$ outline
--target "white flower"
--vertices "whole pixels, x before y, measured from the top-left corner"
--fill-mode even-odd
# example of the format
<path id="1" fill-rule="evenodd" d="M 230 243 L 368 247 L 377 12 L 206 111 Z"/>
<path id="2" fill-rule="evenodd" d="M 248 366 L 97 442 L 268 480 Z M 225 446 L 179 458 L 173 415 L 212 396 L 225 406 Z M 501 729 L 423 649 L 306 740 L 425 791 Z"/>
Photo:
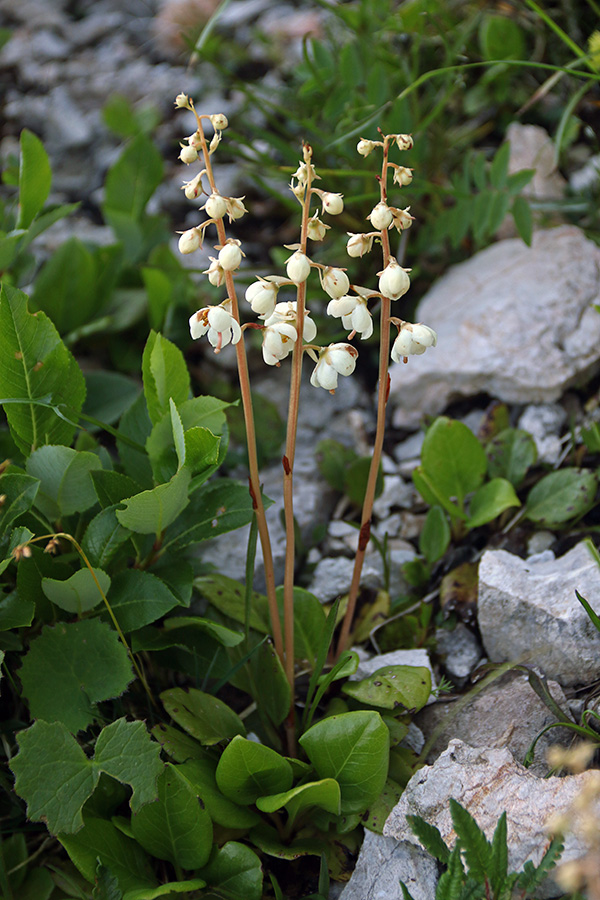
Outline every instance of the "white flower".
<path id="1" fill-rule="evenodd" d="M 325 192 L 321 194 L 322 208 L 322 212 L 332 215 L 339 215 L 343 210 L 344 206 L 343 199 L 343 195 L 339 193 Z"/>
<path id="2" fill-rule="evenodd" d="M 385 230 L 392 224 L 393 218 L 392 211 L 384 201 L 380 201 L 373 209 L 367 218 L 370 220 L 374 228 L 379 231 Z"/>
<path id="3" fill-rule="evenodd" d="M 192 228 L 182 233 L 179 239 L 178 246 L 179 252 L 184 255 L 191 253 L 200 248 L 202 244 L 202 234 L 198 228 Z"/>
<path id="4" fill-rule="evenodd" d="M 413 148 L 413 137 L 409 134 L 395 134 L 394 137 L 397 145 L 400 150 L 407 150 Z"/>
<path id="5" fill-rule="evenodd" d="M 263 343 L 262 350 L 265 363 L 269 365 L 279 365 L 280 360 L 284 359 L 290 353 L 297 339 L 297 330 L 293 325 L 284 321 L 282 322 L 276 322 L 264 328 L 263 335 Z"/>
<path id="6" fill-rule="evenodd" d="M 306 183 L 308 178 L 309 170 L 308 166 L 310 165 L 310 170 L 311 180 L 315 180 L 316 176 L 314 165 L 303 162 L 300 162 L 297 170 L 291 177 L 297 180 L 299 185 L 304 186 Z"/>
<path id="7" fill-rule="evenodd" d="M 346 294 L 350 287 L 350 283 L 347 275 L 341 268 L 326 267 L 319 270 L 321 284 L 325 292 L 332 298 L 339 298 Z"/>
<path id="8" fill-rule="evenodd" d="M 181 108 L 190 109 L 190 103 L 189 98 L 185 93 L 181 93 L 176 96 L 175 102 L 175 108 Z"/>
<path id="9" fill-rule="evenodd" d="M 349 338 L 353 337 L 355 333 L 360 333 L 361 339 L 366 340 L 373 334 L 373 324 L 371 314 L 368 309 L 366 299 L 360 296 L 352 296 L 348 295 L 330 301 L 327 308 L 327 315 L 341 318 L 343 327 L 350 332 Z"/>
<path id="10" fill-rule="evenodd" d="M 395 258 L 391 257 L 388 264 L 384 270 L 379 273 L 379 290 L 382 295 L 390 299 L 397 299 L 405 294 L 410 289 L 410 280 L 406 270 L 401 267 Z"/>
<path id="11" fill-rule="evenodd" d="M 243 202 L 244 197 L 239 198 L 235 198 L 226 198 L 227 212 L 230 222 L 240 218 L 248 211 Z"/>
<path id="12" fill-rule="evenodd" d="M 372 151 L 379 143 L 370 140 L 360 139 L 357 145 L 357 152 L 361 155 L 365 157 L 369 155 Z"/>
<path id="13" fill-rule="evenodd" d="M 194 162 L 198 159 L 198 155 L 197 150 L 193 147 L 189 145 L 182 145 L 182 147 L 179 155 L 179 159 L 184 163 L 188 165 Z"/>
<path id="14" fill-rule="evenodd" d="M 212 219 L 221 219 L 227 211 L 227 202 L 225 198 L 218 194 L 212 193 L 206 202 L 204 209 L 207 215 Z"/>
<path id="15" fill-rule="evenodd" d="M 289 279 L 296 284 L 306 281 L 310 272 L 310 260 L 302 251 L 298 250 L 291 255 L 286 262 L 286 271 Z"/>
<path id="16" fill-rule="evenodd" d="M 307 232 L 308 238 L 314 241 L 321 241 L 325 238 L 326 232 L 330 227 L 320 220 L 316 212 L 308 221 L 307 226 Z"/>
<path id="17" fill-rule="evenodd" d="M 268 327 L 275 324 L 282 323 L 292 324 L 297 331 L 297 301 L 284 301 L 276 304 L 275 310 L 271 316 L 265 320 L 265 325 Z M 310 317 L 310 311 L 305 309 L 303 329 L 303 340 L 309 343 L 313 341 L 317 333 L 317 329 L 315 323 Z"/>
<path id="18" fill-rule="evenodd" d="M 196 340 L 207 333 L 210 344 L 215 348 L 215 352 L 219 352 L 223 347 L 230 343 L 236 344 L 242 337 L 241 329 L 239 324 L 225 307 L 231 305 L 229 301 L 219 306 L 207 307 L 199 310 L 191 316 L 189 322 L 191 337 Z"/>
<path id="19" fill-rule="evenodd" d="M 416 324 L 408 323 L 404 322 L 392 347 L 391 356 L 396 363 L 406 359 L 409 355 L 421 355 L 429 346 L 436 346 L 437 342 L 437 335 L 435 331 L 429 327 L 420 323 Z"/>
<path id="20" fill-rule="evenodd" d="M 192 200 L 196 199 L 202 191 L 202 176 L 206 170 L 204 170 L 194 177 L 195 178 L 188 182 L 184 182 L 182 188 L 187 199 Z"/>
<path id="21" fill-rule="evenodd" d="M 338 386 L 338 375 L 348 376 L 354 371 L 358 352 L 353 346 L 345 343 L 335 343 L 320 351 L 319 359 L 311 376 L 311 384 L 316 387 L 320 386 L 333 393 Z"/>
<path id="22" fill-rule="evenodd" d="M 265 281 L 259 280 L 248 287 L 245 293 L 245 298 L 250 304 L 253 311 L 258 315 L 266 319 L 273 315 L 275 310 L 278 288 L 276 284 L 270 283 Z"/>
<path id="23" fill-rule="evenodd" d="M 239 267 L 243 254 L 240 248 L 241 241 L 230 238 L 221 248 L 218 255 L 218 261 L 221 267 L 227 271 L 233 271 Z"/>
<path id="24" fill-rule="evenodd" d="M 209 268 L 203 272 L 207 276 L 210 283 L 215 286 L 221 286 L 225 280 L 225 271 L 219 262 L 219 260 L 213 257 L 209 257 L 210 261 Z"/>
<path id="25" fill-rule="evenodd" d="M 366 253 L 371 251 L 373 242 L 373 235 L 363 234 L 347 233 L 349 237 L 346 248 L 347 252 L 350 257 L 361 257 Z"/>
<path id="26" fill-rule="evenodd" d="M 410 207 L 403 210 L 392 207 L 393 223 L 396 229 L 400 232 L 410 227 L 415 219 L 409 213 Z"/>
<path id="27" fill-rule="evenodd" d="M 412 182 L 413 177 L 412 173 L 413 169 L 403 166 L 396 166 L 394 170 L 393 179 L 393 183 L 397 184 L 400 186 L 406 186 Z"/>
<path id="28" fill-rule="evenodd" d="M 228 121 L 227 117 L 223 113 L 216 114 L 210 115 L 210 120 L 213 127 L 215 131 L 222 131 L 228 127 Z"/>

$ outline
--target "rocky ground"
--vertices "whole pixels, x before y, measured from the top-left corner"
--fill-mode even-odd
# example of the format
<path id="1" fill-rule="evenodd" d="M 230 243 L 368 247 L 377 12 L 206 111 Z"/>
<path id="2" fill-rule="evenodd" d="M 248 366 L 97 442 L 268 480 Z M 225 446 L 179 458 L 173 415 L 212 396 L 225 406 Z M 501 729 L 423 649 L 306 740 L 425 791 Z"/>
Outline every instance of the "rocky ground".
<path id="1" fill-rule="evenodd" d="M 400 898 L 399 879 L 406 881 L 416 900 L 434 897 L 438 869 L 407 830 L 405 812 L 418 812 L 451 837 L 446 802 L 451 795 L 465 804 L 485 827 L 492 826 L 503 809 L 508 811 L 510 862 L 520 866 L 529 854 L 540 854 L 546 839 L 543 826 L 550 813 L 568 807 L 588 775 L 543 779 L 548 770 L 544 754 L 551 743 L 570 743 L 570 731 L 553 729 L 540 743 L 531 769 L 520 765 L 534 736 L 555 719 L 521 674 L 508 676 L 491 685 L 453 715 L 459 693 L 483 661 L 501 662 L 521 657 L 547 677 L 559 705 L 578 721 L 591 686 L 600 678 L 600 638 L 574 596 L 577 589 L 600 611 L 600 570 L 579 535 L 566 541 L 554 532 L 536 532 L 515 548 L 509 538 L 492 547 L 470 548 L 480 563 L 477 614 L 439 632 L 430 664 L 454 683 L 455 693 L 427 706 L 416 721 L 418 750 L 436 729 L 427 766 L 414 777 L 380 836 L 368 832 L 354 876 L 343 892 L 344 900 Z M 416 543 L 425 512 L 409 476 L 419 460 L 422 415 L 443 413 L 450 406 L 475 432 L 491 400 L 508 402 L 512 422 L 534 435 L 540 461 L 556 467 L 562 460 L 573 430 L 588 416 L 580 386 L 593 380 L 600 369 L 600 317 L 593 305 L 600 303 L 600 250 L 573 224 L 537 231 L 531 249 L 515 238 L 507 237 L 445 273 L 423 300 L 418 315 L 438 331 L 438 348 L 392 371 L 392 439 L 384 460 L 385 489 L 375 505 L 374 534 L 388 535 L 391 596 L 407 593 L 401 566 L 416 556 Z M 0 54 L 3 126 L 0 156 L 15 152 L 20 128 L 29 127 L 43 138 L 55 172 L 52 201 L 82 201 L 81 212 L 51 229 L 37 251 L 43 255 L 72 233 L 100 244 L 107 239 L 97 208 L 106 170 L 119 152 L 119 142 L 104 125 L 100 109 L 117 91 L 137 105 L 152 104 L 160 112 L 157 139 L 166 158 L 173 160 L 176 132 L 171 113 L 173 96 L 184 90 L 230 115 L 236 103 L 208 73 L 189 72 L 173 34 L 176 3 L 159 5 L 155 0 L 52 0 L 0 0 L 0 24 L 15 30 Z M 365 452 L 375 423 L 370 389 L 348 378 L 332 398 L 326 397 L 302 406 L 297 464 L 297 520 L 307 544 L 319 527 L 327 536 L 309 552 L 307 586 L 326 602 L 349 589 L 357 531 L 344 522 L 345 511 L 314 465 L 314 445 L 327 436 Z M 257 19 L 294 55 L 302 32 L 318 27 L 318 17 L 272 0 L 238 0 L 229 5 L 223 27 L 237 30 L 242 39 Z M 513 151 L 528 155 L 518 166 L 540 165 L 535 189 L 542 195 L 564 189 L 553 171 L 542 171 L 544 135 L 533 136 L 516 126 Z M 245 536 L 239 532 L 206 551 L 228 575 L 243 577 Z M 173 163 L 155 202 L 176 217 L 183 215 L 178 191 L 180 174 Z M 362 585 L 378 590 L 384 583 L 382 557 L 375 550 L 367 556 Z M 284 538 L 277 503 L 271 510 L 276 570 L 282 575 Z M 277 497 L 281 469 L 278 464 L 263 471 L 265 493 Z M 286 397 L 265 378 L 255 386 L 285 411 Z M 566 860 L 585 853 L 585 842 L 575 835 L 567 842 Z M 368 649 L 373 670 L 381 663 L 376 634 Z M 393 662 L 407 661 L 403 651 L 395 652 Z M 561 892 L 549 885 L 546 897 Z"/>

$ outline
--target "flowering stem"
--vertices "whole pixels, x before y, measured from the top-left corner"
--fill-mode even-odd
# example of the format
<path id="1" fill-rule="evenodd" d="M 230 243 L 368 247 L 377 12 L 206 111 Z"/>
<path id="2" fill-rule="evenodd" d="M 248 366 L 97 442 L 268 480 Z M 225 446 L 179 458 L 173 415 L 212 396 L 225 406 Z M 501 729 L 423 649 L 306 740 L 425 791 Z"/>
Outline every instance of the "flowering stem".
<path id="1" fill-rule="evenodd" d="M 384 440 L 387 400 L 389 395 L 389 384 L 390 324 L 391 300 L 383 295 L 381 302 L 380 323 L 380 346 L 377 415 L 375 438 L 362 511 L 358 547 L 355 557 L 354 566 L 347 607 L 340 634 L 337 650 L 337 657 L 347 648 L 357 600 L 366 550 L 369 542 L 372 512 Z M 386 195 L 389 144 L 386 137 L 383 143 L 383 160 L 380 184 L 381 201 L 386 201 Z M 383 268 L 387 266 L 390 255 L 389 233 L 385 228 L 381 233 L 383 260 Z"/>
<path id="2" fill-rule="evenodd" d="M 280 619 L 276 596 L 276 589 L 272 550 L 260 484 L 256 443 L 256 435 L 247 359 L 244 341 L 240 340 L 235 344 L 239 380 L 245 426 L 249 465 L 249 477 L 250 489 L 262 550 L 269 611 L 275 648 L 280 660 L 284 663 L 284 649 Z M 207 176 L 212 192 L 216 189 L 210 156 L 203 130 L 201 119 L 194 109 L 197 122 Z M 228 296 L 231 303 L 233 318 L 240 322 L 239 309 L 232 271 L 225 271 L 225 280 Z M 214 221 L 217 229 L 219 242 L 222 246 L 226 241 L 226 233 L 222 218 Z"/>

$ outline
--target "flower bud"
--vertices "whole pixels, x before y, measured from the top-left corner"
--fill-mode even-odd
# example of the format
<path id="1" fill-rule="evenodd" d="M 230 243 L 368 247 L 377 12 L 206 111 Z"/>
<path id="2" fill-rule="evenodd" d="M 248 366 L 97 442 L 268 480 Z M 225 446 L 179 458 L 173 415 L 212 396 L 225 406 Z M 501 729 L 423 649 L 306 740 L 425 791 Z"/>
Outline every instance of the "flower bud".
<path id="1" fill-rule="evenodd" d="M 221 140 L 221 132 L 216 131 L 210 142 L 209 147 L 209 155 L 211 155 L 215 152 L 219 145 Z"/>
<path id="2" fill-rule="evenodd" d="M 361 257 L 366 253 L 371 251 L 373 242 L 373 235 L 348 233 L 349 237 L 346 248 L 349 256 L 354 258 Z"/>
<path id="3" fill-rule="evenodd" d="M 197 150 L 193 147 L 189 145 L 183 145 L 180 151 L 179 158 L 182 162 L 188 165 L 194 162 L 198 159 L 198 155 Z"/>
<path id="4" fill-rule="evenodd" d="M 396 208 L 392 208 L 393 222 L 395 228 L 400 232 L 410 227 L 415 219 L 409 213 L 410 206 L 402 210 Z"/>
<path id="5" fill-rule="evenodd" d="M 189 145 L 198 151 L 202 146 L 202 138 L 200 133 L 198 130 L 195 132 L 186 139 Z"/>
<path id="6" fill-rule="evenodd" d="M 319 271 L 321 284 L 325 292 L 331 297 L 335 299 L 342 297 L 348 292 L 350 285 L 348 277 L 341 268 L 326 267 Z"/>
<path id="7" fill-rule="evenodd" d="M 226 198 L 227 212 L 230 222 L 240 218 L 248 211 L 243 202 L 244 197 L 240 198 Z"/>
<path id="8" fill-rule="evenodd" d="M 228 119 L 224 114 L 220 113 L 218 114 L 214 114 L 210 116 L 210 120 L 213 127 L 215 131 L 222 131 L 228 127 Z"/>
<path id="9" fill-rule="evenodd" d="M 209 269 L 204 270 L 204 274 L 207 274 L 208 279 L 211 284 L 218 287 L 224 283 L 225 279 L 225 271 L 219 262 L 219 260 L 213 257 L 209 257 L 210 261 Z"/>
<path id="10" fill-rule="evenodd" d="M 245 298 L 250 304 L 253 311 L 258 315 L 267 318 L 272 315 L 275 310 L 278 288 L 276 284 L 263 281 L 257 281 L 249 286 L 245 293 Z"/>
<path id="11" fill-rule="evenodd" d="M 403 166 L 398 166 L 394 169 L 393 182 L 394 183 L 400 186 L 407 186 L 413 181 L 413 169 Z"/>
<path id="12" fill-rule="evenodd" d="M 339 193 L 326 192 L 321 195 L 322 207 L 322 212 L 332 215 L 339 215 L 343 210 L 344 206 L 343 195 Z"/>
<path id="13" fill-rule="evenodd" d="M 226 271 L 233 271 L 239 267 L 243 254 L 240 248 L 240 242 L 233 239 L 229 239 L 226 243 L 220 250 L 218 256 L 218 261 L 221 267 Z"/>
<path id="14" fill-rule="evenodd" d="M 369 140 L 361 139 L 358 143 L 356 148 L 358 153 L 364 157 L 368 156 L 377 145 L 377 142 Z"/>
<path id="15" fill-rule="evenodd" d="M 297 285 L 305 281 L 310 273 L 310 260 L 302 251 L 298 250 L 292 254 L 287 261 L 286 267 L 286 271 L 289 279 Z"/>
<path id="16" fill-rule="evenodd" d="M 183 93 L 179 93 L 175 99 L 175 108 L 181 108 L 190 109 L 190 101 L 188 96 Z"/>
<path id="17" fill-rule="evenodd" d="M 179 239 L 178 246 L 179 252 L 184 255 L 191 253 L 200 248 L 202 244 L 202 234 L 198 228 L 192 228 L 182 233 Z"/>
<path id="18" fill-rule="evenodd" d="M 326 235 L 326 231 L 331 227 L 322 222 L 316 214 L 308 220 L 307 227 L 307 232 L 308 238 L 314 241 L 322 241 Z"/>
<path id="19" fill-rule="evenodd" d="M 391 210 L 384 201 L 380 201 L 373 209 L 367 218 L 370 220 L 374 228 L 380 231 L 387 229 L 392 224 L 393 218 Z"/>
<path id="20" fill-rule="evenodd" d="M 406 270 L 402 268 L 394 258 L 390 258 L 389 262 L 385 269 L 380 273 L 379 284 L 379 290 L 382 295 L 390 299 L 397 299 L 405 294 L 410 289 L 410 280 Z"/>
<path id="21" fill-rule="evenodd" d="M 205 172 L 200 172 L 197 176 L 189 182 L 184 183 L 182 187 L 183 190 L 187 199 L 192 200 L 196 199 L 202 191 L 202 176 Z"/>
<path id="22" fill-rule="evenodd" d="M 207 215 L 212 219 L 221 219 L 227 211 L 227 203 L 225 198 L 218 194 L 212 193 L 205 204 L 204 209 Z"/>
<path id="23" fill-rule="evenodd" d="M 397 134 L 394 136 L 397 145 L 400 150 L 407 150 L 413 148 L 413 140 L 412 135 L 408 134 Z"/>

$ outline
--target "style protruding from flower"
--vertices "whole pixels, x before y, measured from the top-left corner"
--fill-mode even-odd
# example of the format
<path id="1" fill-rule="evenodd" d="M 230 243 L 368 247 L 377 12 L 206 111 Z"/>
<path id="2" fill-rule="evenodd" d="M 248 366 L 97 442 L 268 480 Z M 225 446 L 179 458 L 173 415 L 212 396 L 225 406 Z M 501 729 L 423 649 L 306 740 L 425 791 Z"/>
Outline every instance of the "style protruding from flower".
<path id="1" fill-rule="evenodd" d="M 373 334 L 373 323 L 371 314 L 368 309 L 366 297 L 347 295 L 330 301 L 327 307 L 327 314 L 333 317 L 341 318 L 343 327 L 350 331 L 349 340 L 358 332 L 362 340 L 368 339 Z"/>
<path id="2" fill-rule="evenodd" d="M 394 342 L 391 353 L 391 358 L 396 362 L 402 361 L 407 362 L 407 357 L 411 355 L 419 355 L 425 352 L 428 347 L 436 346 L 437 342 L 437 334 L 433 329 L 426 325 L 420 323 L 414 324 L 403 322 L 400 327 L 399 333 Z"/>
<path id="3" fill-rule="evenodd" d="M 208 340 L 217 353 L 225 346 L 230 343 L 235 344 L 242 338 L 241 326 L 231 314 L 231 303 L 228 299 L 218 306 L 206 307 L 197 311 L 190 317 L 189 322 L 191 336 L 194 340 L 208 334 Z"/>
<path id="4" fill-rule="evenodd" d="M 318 360 L 310 379 L 311 384 L 316 387 L 321 387 L 333 394 L 338 385 L 338 375 L 348 376 L 354 371 L 358 352 L 352 345 L 345 343 L 334 343 L 320 351 Z"/>

